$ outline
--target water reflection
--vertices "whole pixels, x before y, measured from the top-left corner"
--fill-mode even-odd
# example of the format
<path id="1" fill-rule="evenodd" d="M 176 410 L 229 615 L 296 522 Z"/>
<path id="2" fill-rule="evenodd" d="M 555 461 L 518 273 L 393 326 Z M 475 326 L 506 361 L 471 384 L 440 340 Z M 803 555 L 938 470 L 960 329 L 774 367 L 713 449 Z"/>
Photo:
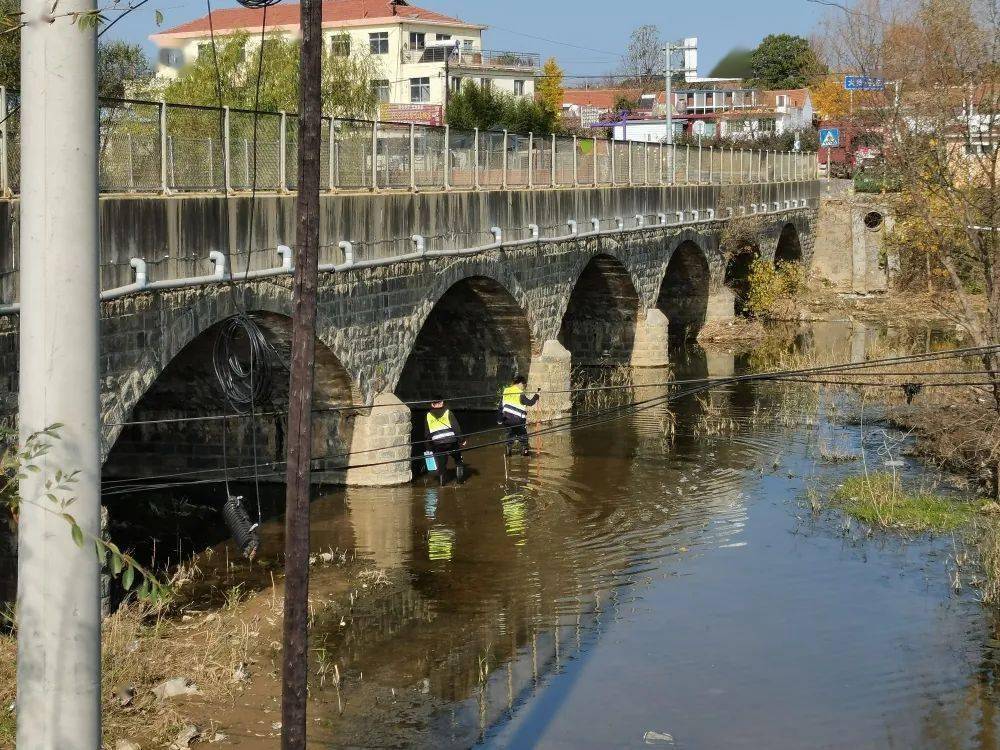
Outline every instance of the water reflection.
<path id="1" fill-rule="evenodd" d="M 818 460 L 819 443 L 836 439 L 844 451 L 861 446 L 858 429 L 823 422 L 823 405 L 815 391 L 744 382 L 705 396 L 643 410 L 623 420 L 537 438 L 535 457 L 505 459 L 499 449 L 469 453 L 476 475 L 464 487 L 419 481 L 404 489 L 329 489 L 313 506 L 312 548 L 352 550 L 393 574 L 394 586 L 313 627 L 313 638 L 339 659 L 345 712 L 322 717 L 321 739 L 327 746 L 466 747 L 481 741 L 492 747 L 608 748 L 641 746 L 646 730 L 672 734 L 683 748 L 995 748 L 998 662 L 990 624 L 974 600 L 950 596 L 945 568 L 951 540 L 916 541 L 909 546 L 842 535 L 837 519 L 812 516 L 800 503 L 809 475 L 833 480 L 854 466 Z M 761 365 L 762 359 L 692 347 L 674 357 L 673 378 L 723 376 Z M 870 334 L 849 325 L 793 329 L 784 340 L 856 358 L 872 345 Z M 632 373 L 635 400 L 661 398 L 669 372 L 653 370 Z M 281 524 L 265 524 L 265 545 L 280 549 Z M 929 338 L 899 335 L 896 346 L 922 346 Z M 322 597 L 323 578 L 316 578 L 313 593 Z"/>

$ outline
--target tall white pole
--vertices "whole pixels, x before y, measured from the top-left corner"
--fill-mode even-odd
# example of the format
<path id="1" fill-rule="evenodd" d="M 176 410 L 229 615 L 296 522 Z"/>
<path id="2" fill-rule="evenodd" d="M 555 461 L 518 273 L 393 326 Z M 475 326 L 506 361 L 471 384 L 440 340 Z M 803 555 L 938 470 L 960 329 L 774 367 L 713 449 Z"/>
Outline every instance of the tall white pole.
<path id="1" fill-rule="evenodd" d="M 97 118 L 95 80 L 96 41 L 94 27 L 75 24 L 71 13 L 94 11 L 94 0 L 62 0 L 53 19 L 51 0 L 23 0 L 21 64 L 21 282 L 19 420 L 22 439 L 57 422 L 63 424 L 48 453 L 36 461 L 39 473 L 28 472 L 20 484 L 18 591 L 17 747 L 35 750 L 93 750 L 100 747 L 100 605 L 98 561 L 92 540 L 79 547 L 73 541 L 70 527 L 45 494 L 44 484 L 58 472 L 79 472 L 71 493 L 75 500 L 68 510 L 91 540 L 100 535 L 100 465 L 97 200 Z"/>
<path id="2" fill-rule="evenodd" d="M 674 184 L 674 142 L 672 104 L 672 46 L 668 42 L 664 50 L 665 60 L 665 115 L 667 152 L 668 184 Z"/>

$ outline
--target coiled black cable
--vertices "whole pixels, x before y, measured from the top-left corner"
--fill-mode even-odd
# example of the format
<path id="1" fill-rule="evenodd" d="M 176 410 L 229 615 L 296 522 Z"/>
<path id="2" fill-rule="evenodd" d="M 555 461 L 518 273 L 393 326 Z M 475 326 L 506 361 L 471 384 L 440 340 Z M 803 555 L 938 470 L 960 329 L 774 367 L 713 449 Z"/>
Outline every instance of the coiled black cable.
<path id="1" fill-rule="evenodd" d="M 224 395 L 234 409 L 242 415 L 258 404 L 266 403 L 272 387 L 272 357 L 274 351 L 257 322 L 247 315 L 240 313 L 222 322 L 213 353 L 213 366 Z"/>

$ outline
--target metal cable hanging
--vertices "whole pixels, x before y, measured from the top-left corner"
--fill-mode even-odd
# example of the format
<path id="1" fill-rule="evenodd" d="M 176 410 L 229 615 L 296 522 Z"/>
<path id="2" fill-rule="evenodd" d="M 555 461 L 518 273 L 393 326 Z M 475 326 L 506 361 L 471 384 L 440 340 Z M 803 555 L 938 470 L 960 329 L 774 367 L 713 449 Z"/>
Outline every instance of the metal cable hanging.
<path id="1" fill-rule="evenodd" d="M 276 5 L 281 0 L 236 0 L 240 5 L 249 9 L 258 10 Z"/>
<path id="2" fill-rule="evenodd" d="M 257 322 L 247 314 L 240 313 L 223 322 L 216 340 L 213 355 L 213 366 L 222 390 L 233 409 L 244 415 L 257 404 L 266 402 L 272 387 L 272 355 L 274 351 Z"/>

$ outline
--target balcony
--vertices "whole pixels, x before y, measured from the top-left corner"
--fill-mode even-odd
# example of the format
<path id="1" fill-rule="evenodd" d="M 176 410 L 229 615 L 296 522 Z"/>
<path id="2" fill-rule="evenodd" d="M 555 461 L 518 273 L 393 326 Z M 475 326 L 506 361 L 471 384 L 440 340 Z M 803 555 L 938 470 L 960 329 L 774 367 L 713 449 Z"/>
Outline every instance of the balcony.
<path id="1" fill-rule="evenodd" d="M 448 56 L 451 65 L 463 68 L 490 69 L 506 69 L 518 71 L 534 71 L 541 67 L 540 55 L 536 53 L 472 49 L 438 46 L 421 49 L 402 49 L 401 60 L 403 64 L 443 63 Z"/>

